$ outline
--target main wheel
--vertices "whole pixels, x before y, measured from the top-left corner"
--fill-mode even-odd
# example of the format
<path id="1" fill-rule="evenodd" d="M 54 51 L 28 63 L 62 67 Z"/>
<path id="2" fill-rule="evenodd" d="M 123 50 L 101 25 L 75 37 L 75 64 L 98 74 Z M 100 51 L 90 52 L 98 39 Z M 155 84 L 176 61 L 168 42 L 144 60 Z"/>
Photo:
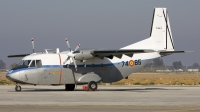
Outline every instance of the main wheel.
<path id="1" fill-rule="evenodd" d="M 88 83 L 88 89 L 94 91 L 96 91 L 98 87 L 97 83 L 94 81 L 92 81 Z"/>
<path id="2" fill-rule="evenodd" d="M 73 91 L 75 88 L 75 84 L 66 84 L 65 86 L 65 90 L 68 91 Z"/>
<path id="3" fill-rule="evenodd" d="M 15 89 L 16 92 L 20 92 L 21 90 L 21 86 L 16 86 Z"/>

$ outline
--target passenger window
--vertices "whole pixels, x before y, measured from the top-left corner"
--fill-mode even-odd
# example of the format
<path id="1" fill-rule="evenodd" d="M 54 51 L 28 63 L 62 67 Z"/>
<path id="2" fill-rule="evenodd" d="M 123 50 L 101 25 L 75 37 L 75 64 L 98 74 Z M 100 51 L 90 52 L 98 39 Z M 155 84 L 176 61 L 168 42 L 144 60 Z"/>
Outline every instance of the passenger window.
<path id="1" fill-rule="evenodd" d="M 35 65 L 35 61 L 34 59 L 30 65 L 30 67 L 37 67 Z"/>
<path id="2" fill-rule="evenodd" d="M 42 67 L 42 63 L 41 60 L 36 60 L 36 65 L 38 68 Z"/>

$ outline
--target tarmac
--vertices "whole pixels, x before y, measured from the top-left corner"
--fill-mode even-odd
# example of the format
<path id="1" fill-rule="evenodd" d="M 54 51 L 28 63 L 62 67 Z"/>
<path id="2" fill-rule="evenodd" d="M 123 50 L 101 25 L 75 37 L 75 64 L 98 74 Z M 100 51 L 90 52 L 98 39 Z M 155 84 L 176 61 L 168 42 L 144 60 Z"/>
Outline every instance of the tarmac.
<path id="1" fill-rule="evenodd" d="M 0 86 L 0 111 L 5 112 L 12 111 L 19 112 L 23 111 L 32 112 L 37 111 L 46 112 L 57 111 L 61 112 L 63 111 L 80 112 L 78 111 L 87 112 L 94 111 L 103 112 L 107 111 L 114 112 L 130 112 L 134 111 L 147 112 L 181 112 L 185 111 L 198 112 L 200 111 L 200 86 L 99 86 L 97 91 L 86 91 L 82 90 L 82 86 L 78 86 L 75 91 L 64 91 L 64 86 L 43 86 L 22 85 L 22 92 L 15 92 L 14 85 L 6 85 L 4 86 Z"/>

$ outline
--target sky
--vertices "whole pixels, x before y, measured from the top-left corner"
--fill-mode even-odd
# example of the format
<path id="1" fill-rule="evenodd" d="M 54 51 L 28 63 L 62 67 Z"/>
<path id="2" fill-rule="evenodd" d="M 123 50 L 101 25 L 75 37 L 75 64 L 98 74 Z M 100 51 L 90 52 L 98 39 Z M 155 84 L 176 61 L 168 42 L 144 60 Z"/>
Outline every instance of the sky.
<path id="1" fill-rule="evenodd" d="M 166 65 L 171 65 L 175 61 L 181 61 L 183 65 L 189 66 L 196 62 L 199 63 L 200 51 L 199 42 L 200 44 L 200 13 L 199 0 L 0 0 L 0 58 L 5 62 L 8 68 L 13 63 L 19 63 L 21 59 L 6 58 L 8 55 L 32 53 L 31 38 L 34 38 L 36 51 L 41 51 L 44 49 L 53 49 L 60 48 L 61 51 L 68 50 L 68 48 L 65 42 L 65 38 L 68 38 L 71 48 L 74 49 L 79 44 L 81 44 L 81 48 L 86 49 L 86 48 L 109 49 L 117 49 L 134 43 L 144 39 L 149 38 L 154 7 L 166 7 L 168 11 L 171 28 L 174 42 L 175 50 L 186 50 L 195 51 L 192 53 L 178 54 L 174 54 L 162 58 Z"/>

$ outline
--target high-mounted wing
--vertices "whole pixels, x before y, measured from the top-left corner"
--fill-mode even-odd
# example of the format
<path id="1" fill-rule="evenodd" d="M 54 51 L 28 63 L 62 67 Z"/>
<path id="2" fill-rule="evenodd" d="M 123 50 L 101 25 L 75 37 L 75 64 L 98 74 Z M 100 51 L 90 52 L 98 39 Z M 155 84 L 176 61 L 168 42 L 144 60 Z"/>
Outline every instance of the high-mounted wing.
<path id="1" fill-rule="evenodd" d="M 99 58 L 103 57 L 107 57 L 111 59 L 114 57 L 112 56 L 118 57 L 116 58 L 121 58 L 123 54 L 128 56 L 131 57 L 134 55 L 132 54 L 141 53 L 145 53 L 156 52 L 154 50 L 144 49 L 140 50 L 142 49 L 135 49 L 129 50 L 131 49 L 121 49 L 117 50 L 95 50 L 90 53 L 92 54 L 96 57 L 101 57 Z"/>
<path id="2" fill-rule="evenodd" d="M 9 58 L 22 58 L 31 54 L 20 54 L 18 55 L 12 55 L 6 56 Z"/>
<path id="3" fill-rule="evenodd" d="M 156 51 L 148 49 L 127 49 L 111 50 L 98 50 L 93 49 L 89 50 L 81 50 L 73 52 L 73 53 L 75 60 L 81 60 L 79 61 L 91 59 L 97 57 L 101 59 L 103 59 L 105 57 L 112 59 L 114 56 L 118 58 L 121 58 L 123 54 L 128 56 L 131 57 L 134 55 L 132 54 L 139 53 L 145 53 L 156 52 Z"/>

